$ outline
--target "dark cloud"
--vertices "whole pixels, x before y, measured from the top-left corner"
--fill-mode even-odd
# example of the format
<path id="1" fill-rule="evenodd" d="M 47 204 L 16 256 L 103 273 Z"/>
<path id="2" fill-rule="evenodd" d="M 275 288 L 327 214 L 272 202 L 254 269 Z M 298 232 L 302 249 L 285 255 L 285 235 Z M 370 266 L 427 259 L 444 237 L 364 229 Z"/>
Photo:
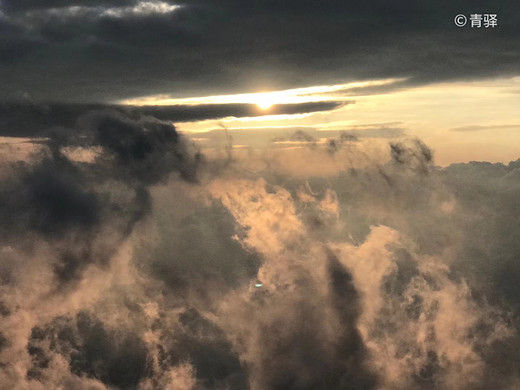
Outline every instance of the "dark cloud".
<path id="1" fill-rule="evenodd" d="M 461 243 L 462 247 L 460 267 L 478 267 L 481 273 L 478 277 L 483 279 L 483 286 L 500 292 L 500 296 L 504 297 L 520 311 L 520 290 L 516 281 L 520 274 L 515 255 L 520 252 L 520 246 L 518 245 L 519 211 L 515 200 L 518 195 L 519 164 L 518 160 L 505 165 L 500 163 L 472 162 L 468 164 L 455 164 L 447 168 L 446 173 L 450 184 L 455 190 L 458 198 L 465 200 L 461 207 L 461 211 L 471 216 L 465 221 L 461 221 L 460 229 L 465 229 L 467 233 Z M 479 212 L 471 213 L 477 207 Z"/>
<path id="2" fill-rule="evenodd" d="M 45 371 L 49 366 L 53 352 L 62 355 L 67 361 L 73 374 L 92 378 L 118 389 L 136 389 L 141 381 L 151 378 L 154 370 L 165 370 L 187 362 L 193 365 L 196 377 L 202 386 L 209 389 L 226 387 L 232 390 L 248 390 L 247 376 L 224 332 L 211 322 L 203 317 L 194 309 L 189 309 L 178 315 L 179 327 L 173 335 L 164 329 L 158 346 L 162 360 L 154 362 L 150 348 L 135 331 L 119 327 L 115 328 L 105 324 L 92 313 L 80 312 L 74 317 L 56 317 L 49 323 L 32 329 L 27 348 L 28 352 L 31 357 L 31 367 L 27 374 L 31 380 L 44 380 Z M 157 327 L 165 324 L 156 323 Z"/>
<path id="3" fill-rule="evenodd" d="M 60 235 L 77 227 L 87 229 L 99 222 L 101 209 L 99 200 L 95 193 L 89 190 L 84 177 L 79 170 L 60 155 L 57 159 L 47 158 L 33 169 L 22 170 L 21 175 L 11 182 L 4 183 L 1 193 L 2 201 L 2 230 L 4 237 L 22 234 L 32 230 L 45 235 Z"/>
<path id="4" fill-rule="evenodd" d="M 402 164 L 425 173 L 427 173 L 433 162 L 433 153 L 431 149 L 426 146 L 423 142 L 417 139 L 417 140 L 412 141 L 412 147 L 402 142 L 391 143 L 390 145 L 392 161 L 398 164 Z"/>
<path id="5" fill-rule="evenodd" d="M 51 359 L 46 353 L 56 352 L 66 357 L 70 365 L 71 372 L 79 376 L 86 376 L 101 380 L 102 382 L 120 389 L 129 389 L 136 388 L 142 378 L 150 374 L 148 351 L 144 342 L 139 336 L 129 331 L 125 332 L 111 330 L 106 328 L 102 321 L 91 314 L 86 312 L 79 312 L 75 318 L 59 317 L 42 327 L 36 327 L 32 329 L 27 349 L 32 361 L 32 366 L 26 375 L 35 380 L 42 379 L 43 370 L 47 368 Z M 44 346 L 47 341 L 50 346 L 49 350 Z"/>
<path id="6" fill-rule="evenodd" d="M 262 110 L 253 104 L 219 104 L 207 105 L 152 107 L 134 108 L 134 111 L 139 111 L 147 115 L 151 115 L 160 119 L 181 122 L 229 117 L 250 117 L 266 115 L 282 115 L 301 114 L 333 110 L 348 104 L 355 103 L 351 101 L 349 102 L 314 102 L 294 104 L 276 104 L 272 106 L 267 110 Z"/>
<path id="7" fill-rule="evenodd" d="M 333 254 L 329 254 L 328 265 L 328 275 L 330 279 L 331 294 L 333 301 L 333 306 L 336 310 L 341 324 L 342 333 L 337 346 L 337 356 L 334 360 L 341 363 L 337 370 L 338 378 L 331 380 L 331 375 L 323 375 L 332 388 L 340 388 L 346 385 L 353 389 L 366 389 L 377 388 L 377 380 L 374 374 L 368 370 L 366 365 L 368 354 L 356 325 L 360 314 L 360 309 L 358 301 L 358 293 L 354 285 L 352 277 Z"/>
<path id="8" fill-rule="evenodd" d="M 135 121 L 144 116 L 149 116 L 157 120 L 177 122 L 184 122 L 231 117 L 248 117 L 252 116 L 311 113 L 336 109 L 350 102 L 312 102 L 314 103 L 291 104 L 281 104 L 272 106 L 268 111 L 261 110 L 254 104 L 219 104 L 197 105 L 153 106 L 126 106 L 94 104 L 90 105 L 66 104 L 55 104 L 41 105 L 29 103 L 10 103 L 0 104 L 0 135 L 15 137 L 53 137 L 58 133 L 64 135 L 68 133 L 73 138 L 77 138 L 81 134 L 85 135 L 92 131 L 82 116 L 91 111 L 111 110 L 114 114 L 118 113 L 120 117 L 126 116 L 130 120 Z M 82 118 L 80 123 L 77 121 Z"/>
<path id="9" fill-rule="evenodd" d="M 40 100 L 79 101 L 104 101 L 151 94 L 168 93 L 180 96 L 252 91 L 387 77 L 409 77 L 408 86 L 438 81 L 516 75 L 518 66 L 519 15 L 514 1 L 479 1 L 468 4 L 462 0 L 446 3 L 430 0 L 419 3 L 411 1 L 392 3 L 376 0 L 363 4 L 333 0 L 325 6 L 314 1 L 287 1 L 282 4 L 266 0 L 245 3 L 240 1 L 180 1 L 182 7 L 172 12 L 153 12 L 137 16 L 131 13 L 120 16 L 93 16 L 79 20 L 64 13 L 45 16 L 44 9 L 81 5 L 67 2 L 4 2 L 1 7 L 5 15 L 0 21 L 3 25 L 16 24 L 19 30 L 7 32 L 2 42 L 2 51 L 9 55 L 2 56 L 1 78 L 4 98 L 23 91 Z M 498 28 L 457 28 L 452 19 L 461 12 L 466 15 L 477 13 L 497 13 Z M 137 4 L 107 0 L 88 4 L 103 10 Z M 30 11 L 39 11 L 37 17 Z"/>
<path id="10" fill-rule="evenodd" d="M 187 361 L 191 361 L 196 371 L 196 376 L 206 388 L 228 388 L 232 390 L 249 389 L 246 370 L 242 365 L 231 344 L 226 338 L 225 332 L 210 321 L 201 316 L 195 309 L 189 309 L 179 315 L 181 331 L 168 341 L 169 337 L 166 335 L 165 345 L 167 349 L 166 351 L 170 364 L 175 365 Z"/>
<path id="11" fill-rule="evenodd" d="M 90 131 L 91 139 L 83 139 L 78 132 L 72 132 L 63 137 L 59 134 L 49 140 L 48 147 L 35 163 L 25 162 L 9 168 L 10 172 L 2 184 L 0 213 L 2 221 L 0 227 L 5 242 L 30 248 L 30 233 L 52 240 L 56 239 L 68 241 L 68 245 L 58 250 L 55 272 L 59 279 L 65 281 L 77 278 L 86 265 L 92 262 L 105 263 L 118 247 L 121 240 L 128 236 L 136 223 L 149 212 L 151 202 L 147 187 L 165 179 L 174 172 L 187 181 L 195 181 L 199 155 L 191 155 L 173 126 L 157 120 L 138 122 L 118 112 L 102 111 L 85 114 L 79 121 Z M 63 152 L 63 147 L 81 144 L 101 148 L 101 153 L 96 156 L 94 164 L 72 162 Z M 108 245 L 96 249 L 99 233 L 107 226 L 111 226 L 116 234 Z M 123 197 L 117 195 L 117 184 L 131 195 Z"/>
<path id="12" fill-rule="evenodd" d="M 144 245 L 138 255 L 141 266 L 163 281 L 176 297 L 197 297 L 210 305 L 216 295 L 225 293 L 229 288 L 236 288 L 251 281 L 256 275 L 261 262 L 256 253 L 247 250 L 232 238 L 237 232 L 234 220 L 227 210 L 217 203 L 207 207 L 202 207 L 179 195 L 177 199 L 183 201 L 178 205 L 172 205 L 170 200 L 164 199 L 158 201 L 159 208 L 164 208 L 170 210 L 161 217 L 159 244 Z M 181 211 L 190 204 L 190 213 Z"/>
<path id="13" fill-rule="evenodd" d="M 83 1 L 75 0 L 48 0 L 44 1 L 30 0 L 2 0 L 2 8 L 8 11 L 16 11 L 21 12 L 36 9 L 42 9 L 66 7 L 83 6 L 85 5 Z M 94 1 L 89 1 L 88 6 L 92 7 L 95 6 L 100 6 L 109 7 L 129 5 L 135 2 L 132 0 L 92 0 Z"/>

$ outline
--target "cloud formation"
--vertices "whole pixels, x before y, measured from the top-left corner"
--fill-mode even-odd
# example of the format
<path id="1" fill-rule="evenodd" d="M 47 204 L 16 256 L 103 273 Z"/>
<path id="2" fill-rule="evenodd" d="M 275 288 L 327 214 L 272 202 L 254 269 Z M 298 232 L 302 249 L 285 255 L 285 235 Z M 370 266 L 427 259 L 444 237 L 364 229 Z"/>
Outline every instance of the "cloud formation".
<path id="1" fill-rule="evenodd" d="M 109 110 L 137 121 L 141 118 L 148 116 L 156 120 L 175 122 L 185 122 L 232 117 L 251 117 L 267 115 L 284 115 L 303 114 L 333 110 L 354 102 L 314 102 L 295 104 L 276 104 L 266 112 L 253 104 L 206 104 L 162 106 L 138 106 L 94 104 L 38 104 L 27 102 L 8 102 L 0 104 L 0 135 L 10 137 L 36 137 L 43 138 L 51 136 L 55 133 L 71 133 L 72 138 L 92 133 L 92 128 L 86 125 L 83 117 L 86 112 Z"/>
<path id="2" fill-rule="evenodd" d="M 31 159 L 14 155 L 1 165 L 0 334 L 0 384 L 6 388 L 57 389 L 168 389 L 197 390 L 229 388 L 234 390 L 309 389 L 516 389 L 520 382 L 518 363 L 520 294 L 517 284 L 519 165 L 518 160 L 507 165 L 484 163 L 455 164 L 443 169 L 434 165 L 434 152 L 418 139 L 357 138 L 341 133 L 320 144 L 301 130 L 289 138 L 300 142 L 287 147 L 241 148 L 200 152 L 168 123 L 148 115 L 135 116 L 116 110 L 95 110 L 79 116 L 72 131 L 51 131 L 45 143 L 35 144 Z"/>
<path id="3" fill-rule="evenodd" d="M 82 102 L 111 101 L 145 95 L 172 94 L 178 97 L 193 96 L 202 90 L 211 94 L 280 89 L 357 80 L 393 77 L 408 77 L 407 86 L 440 81 L 518 75 L 518 25 L 519 17 L 514 0 L 471 3 L 459 0 L 444 4 L 430 0 L 418 3 L 410 0 L 396 3 L 375 0 L 362 4 L 331 0 L 325 6 L 314 1 L 289 0 L 279 4 L 264 0 L 248 4 L 238 0 L 202 1 L 134 1 L 108 0 L 89 2 L 88 7 L 83 2 L 48 1 L 44 2 L 4 0 L 1 5 L 0 74 L 3 98 L 13 97 L 20 93 L 27 93 L 37 99 Z M 458 13 L 497 13 L 498 29 L 457 28 L 452 20 Z"/>

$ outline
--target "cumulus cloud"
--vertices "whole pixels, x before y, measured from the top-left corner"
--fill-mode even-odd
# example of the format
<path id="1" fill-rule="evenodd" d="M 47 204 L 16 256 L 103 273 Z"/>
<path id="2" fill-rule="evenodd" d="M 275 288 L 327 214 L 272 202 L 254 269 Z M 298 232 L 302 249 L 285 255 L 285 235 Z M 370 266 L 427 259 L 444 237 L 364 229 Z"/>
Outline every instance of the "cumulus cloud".
<path id="1" fill-rule="evenodd" d="M 72 117 L 71 131 L 54 130 L 42 144 L 34 144 L 32 156 L 14 155 L 2 164 L 0 280 L 0 385 L 10 388 L 140 389 L 232 390 L 311 389 L 515 389 L 520 382 L 518 363 L 520 294 L 517 285 L 519 164 L 467 163 L 441 168 L 434 165 L 434 152 L 418 139 L 361 139 L 339 133 L 320 143 L 302 131 L 293 136 L 297 146 L 218 150 L 203 150 L 203 155 L 171 125 L 149 115 L 136 116 L 116 110 L 97 110 Z M 68 149 L 80 147 L 89 158 L 80 158 Z"/>
<path id="2" fill-rule="evenodd" d="M 320 333 L 335 323 L 334 309 L 348 309 L 356 326 L 355 333 L 349 333 L 349 352 L 355 355 L 354 361 L 366 370 L 373 383 L 349 375 L 349 367 L 344 365 L 341 371 L 353 388 L 413 388 L 421 389 L 486 388 L 494 383 L 514 388 L 516 373 L 507 379 L 489 377 L 487 372 L 496 369 L 488 354 L 491 346 L 516 339 L 517 332 L 500 309 L 474 299 L 474 293 L 463 278 L 454 280 L 450 268 L 450 245 L 445 243 L 438 256 L 428 255 L 428 246 L 422 248 L 412 235 L 407 236 L 388 226 L 368 227 L 363 238 L 354 238 L 349 225 L 357 222 L 339 218 L 341 203 L 336 195 L 331 202 L 330 188 L 322 194 L 323 200 L 319 202 L 304 189 L 292 194 L 281 187 L 270 188 L 264 181 L 254 183 L 218 184 L 214 190 L 237 217 L 237 221 L 251 228 L 244 242 L 264 255 L 265 261 L 258 274 L 268 294 L 252 309 L 242 314 L 246 319 L 258 314 L 258 322 L 280 323 L 283 330 L 289 329 L 289 334 L 265 335 L 248 327 L 241 339 L 251 338 L 260 344 L 248 356 L 254 367 L 266 347 L 265 338 L 276 337 L 276 346 L 292 343 L 289 351 L 297 350 L 300 354 L 287 358 L 300 374 L 292 377 L 293 366 L 286 367 L 276 380 L 287 380 L 281 388 L 311 388 L 325 386 L 320 382 L 325 377 L 332 388 L 341 388 L 341 384 L 335 384 L 333 371 L 319 372 L 321 365 L 314 361 L 312 368 L 298 366 L 298 359 L 307 354 L 325 359 L 328 354 L 308 351 L 291 337 L 301 331 L 293 326 L 302 323 L 315 329 L 314 340 L 329 346 L 328 351 L 340 348 L 341 332 L 348 331 L 348 325 L 342 322 L 330 340 L 321 342 Z M 431 161 L 430 151 L 421 142 L 414 141 L 392 146 L 393 159 L 388 165 L 356 174 L 353 180 L 366 183 L 368 174 L 374 182 L 369 184 L 386 187 L 384 195 L 389 196 L 395 190 L 387 188 L 402 185 L 398 181 L 412 182 L 416 179 L 438 183 L 436 177 L 424 179 L 437 174 L 432 166 L 425 168 Z M 337 261 L 336 265 L 353 287 L 352 295 L 343 290 L 340 296 L 342 307 L 322 296 L 324 288 L 333 289 L 324 294 L 334 294 L 334 278 L 328 280 L 323 270 L 330 266 L 330 255 Z M 405 230 L 399 217 L 392 216 L 405 210 L 393 210 L 382 205 L 384 201 L 379 199 L 356 213 L 363 213 L 380 205 L 384 214 L 375 218 Z M 333 242 L 338 233 L 329 231 L 324 243 L 314 231 L 326 230 L 331 224 L 343 230 L 343 239 L 350 238 L 346 243 Z M 320 211 L 311 222 L 296 211 L 301 201 L 307 209 L 312 201 Z M 289 299 L 291 309 L 283 307 L 283 321 L 280 313 L 272 313 L 271 294 L 278 293 L 276 307 Z M 302 299 L 308 304 L 318 298 L 317 306 L 308 312 L 300 308 L 292 299 Z M 321 312 L 318 318 L 326 318 L 326 324 L 313 324 L 313 311 Z M 403 202 L 416 195 L 395 189 Z M 359 208 L 354 194 L 343 207 Z M 270 366 L 258 376 L 264 378 L 278 372 Z M 413 218 L 405 218 L 409 228 L 419 228 Z M 277 388 L 272 384 L 262 383 L 257 388 Z M 293 320 L 288 320 L 294 307 L 298 308 Z M 363 347 L 359 350 L 355 347 L 357 336 Z M 353 370 L 363 377 L 363 371 L 358 367 Z M 420 223 L 420 228 L 428 230 L 427 224 Z M 327 206 L 332 203 L 339 203 L 338 208 Z M 334 356 L 334 361 L 341 362 L 341 356 Z M 278 356 L 280 352 L 268 352 L 272 356 Z M 315 192 L 321 186 L 317 183 L 313 187 Z M 302 335 L 298 340 L 307 340 L 308 336 Z M 230 310 L 238 310 L 233 303 Z"/>
<path id="3" fill-rule="evenodd" d="M 162 180 L 174 173 L 186 181 L 196 181 L 197 154 L 191 152 L 172 126 L 156 121 L 137 122 L 114 112 L 92 112 L 81 119 L 91 128 L 93 136 L 88 144 L 100 150 L 93 163 L 78 163 L 69 159 L 61 150 L 64 146 L 77 141 L 76 136 L 54 138 L 29 161 L 7 164 L 2 167 L 6 172 L 1 191 L 2 204 L 1 208 L 3 300 L 6 316 L 1 330 L 7 334 L 3 355 L 5 360 L 14 363 L 3 376 L 1 385 L 11 387 L 24 386 L 23 373 L 17 372 L 19 368 L 16 364 L 29 364 L 28 356 L 22 351 L 29 353 L 35 367 L 28 369 L 26 379 L 39 381 L 38 370 L 53 366 L 51 359 L 44 356 L 40 346 L 31 347 L 24 338 L 37 331 L 32 327 L 40 315 L 46 318 L 53 313 L 58 316 L 69 308 L 89 304 L 88 293 L 83 289 L 86 283 L 92 287 L 103 280 L 94 277 L 89 266 L 95 264 L 102 269 L 110 268 L 109 260 L 116 255 L 138 221 L 145 217 L 150 208 L 149 186 Z M 52 383 L 54 377 L 52 373 L 49 379 Z M 33 309 L 39 305 L 42 311 Z"/>

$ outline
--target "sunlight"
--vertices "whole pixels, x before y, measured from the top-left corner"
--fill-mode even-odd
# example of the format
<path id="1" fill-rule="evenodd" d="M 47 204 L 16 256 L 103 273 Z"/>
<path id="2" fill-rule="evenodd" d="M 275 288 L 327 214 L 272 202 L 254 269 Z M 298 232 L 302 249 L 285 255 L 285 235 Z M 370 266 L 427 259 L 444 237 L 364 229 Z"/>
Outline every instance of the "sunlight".
<path id="1" fill-rule="evenodd" d="M 269 97 L 270 96 L 261 96 L 256 103 L 257 106 L 262 110 L 266 110 L 270 109 L 273 105 L 274 104 Z"/>
<path id="2" fill-rule="evenodd" d="M 237 94 L 183 98 L 175 98 L 168 94 L 147 96 L 117 101 L 116 104 L 133 105 L 186 105 L 209 104 L 255 104 L 260 108 L 264 110 L 268 109 L 275 104 L 296 104 L 321 101 L 338 101 L 350 99 L 357 94 L 363 94 L 363 88 L 382 87 L 403 81 L 404 79 L 383 79 L 332 85 L 325 85 L 291 89 L 277 91 Z"/>

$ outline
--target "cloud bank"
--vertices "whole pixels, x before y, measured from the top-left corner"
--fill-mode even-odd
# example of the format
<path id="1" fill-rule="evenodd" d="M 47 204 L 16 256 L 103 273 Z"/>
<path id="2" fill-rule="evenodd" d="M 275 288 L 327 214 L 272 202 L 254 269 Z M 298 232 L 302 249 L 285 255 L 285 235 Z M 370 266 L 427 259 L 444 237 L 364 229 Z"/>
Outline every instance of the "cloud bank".
<path id="1" fill-rule="evenodd" d="M 334 0 L 325 5 L 312 0 L 260 1 L 221 0 L 143 1 L 134 0 L 56 1 L 3 0 L 0 4 L 0 79 L 3 86 L 0 97 L 6 99 L 25 93 L 40 101 L 106 102 L 146 95 L 171 94 L 177 97 L 196 96 L 202 91 L 211 95 L 236 92 L 283 89 L 348 81 L 400 77 L 408 78 L 407 86 L 443 81 L 518 76 L 519 15 L 515 0 L 466 2 L 458 0 L 442 3 L 433 0 L 392 2 L 373 0 L 363 3 Z M 498 28 L 457 28 L 452 19 L 461 13 L 467 16 L 476 13 L 496 13 L 498 18 Z"/>
<path id="2" fill-rule="evenodd" d="M 1 165 L 0 334 L 0 387 L 16 389 L 234 389 L 238 390 L 307 389 L 516 389 L 520 384 L 518 365 L 520 293 L 516 282 L 518 277 L 520 162 L 505 165 L 476 162 L 439 168 L 434 165 L 434 152 L 418 139 L 357 138 L 346 133 L 317 144 L 300 132 L 291 137 L 300 142 L 286 147 L 234 148 L 232 144 L 220 151 L 201 150 L 161 119 L 111 110 L 88 110 L 70 122 L 74 131 L 52 131 L 43 143 L 34 144 L 30 159 L 11 152 Z"/>

